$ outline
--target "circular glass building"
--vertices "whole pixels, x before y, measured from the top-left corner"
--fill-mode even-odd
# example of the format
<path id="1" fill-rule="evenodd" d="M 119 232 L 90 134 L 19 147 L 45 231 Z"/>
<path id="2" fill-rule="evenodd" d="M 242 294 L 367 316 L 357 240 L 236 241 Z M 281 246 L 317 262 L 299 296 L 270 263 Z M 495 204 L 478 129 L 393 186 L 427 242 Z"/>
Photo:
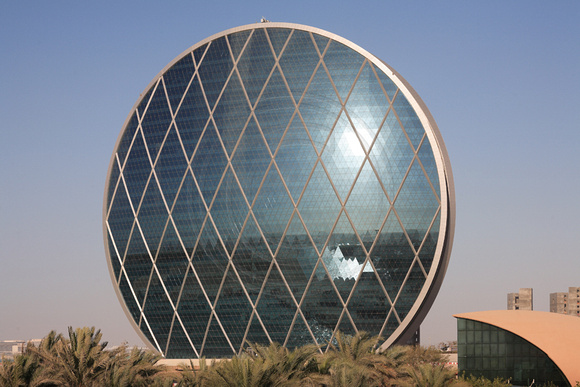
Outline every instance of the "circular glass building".
<path id="1" fill-rule="evenodd" d="M 351 42 L 320 29 L 293 24 L 268 22 L 238 27 L 207 38 L 180 54 L 151 81 L 130 112 L 115 146 L 108 173 L 103 209 L 105 245 L 110 272 L 120 301 L 135 329 L 150 346 L 169 358 L 228 357 L 239 352 L 249 343 L 279 342 L 289 348 L 315 342 L 323 351 L 338 330 L 349 335 L 362 330 L 384 337 L 383 347 L 406 340 L 415 333 L 439 290 L 448 262 L 454 230 L 454 193 L 449 159 L 434 120 L 415 91 L 388 65 Z"/>

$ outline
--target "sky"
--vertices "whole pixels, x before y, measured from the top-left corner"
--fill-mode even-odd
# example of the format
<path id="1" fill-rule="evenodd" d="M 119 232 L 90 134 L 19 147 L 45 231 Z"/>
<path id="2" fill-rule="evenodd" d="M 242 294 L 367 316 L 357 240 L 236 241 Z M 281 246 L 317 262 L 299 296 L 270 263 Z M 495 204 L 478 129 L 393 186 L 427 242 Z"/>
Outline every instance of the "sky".
<path id="1" fill-rule="evenodd" d="M 437 122 L 449 153 L 455 182 L 457 210 L 455 237 L 449 267 L 437 298 L 421 327 L 422 343 L 428 345 L 456 339 L 455 313 L 507 308 L 506 294 L 522 287 L 534 287 L 534 310 L 549 311 L 549 293 L 567 291 L 568 286 L 580 286 L 580 225 L 580 1 L 503 1 L 469 2 L 461 0 L 423 1 L 322 1 L 268 1 L 122 1 L 79 2 L 67 1 L 3 1 L 0 21 L 0 340 L 41 338 L 51 330 L 66 332 L 67 327 L 96 326 L 111 344 L 144 345 L 124 314 L 113 288 L 105 257 L 102 227 L 102 201 L 109 161 L 123 124 L 143 89 L 171 60 L 202 39 L 232 27 L 258 22 L 260 18 L 315 26 L 346 38 L 385 61 L 401 74 L 421 96 Z"/>

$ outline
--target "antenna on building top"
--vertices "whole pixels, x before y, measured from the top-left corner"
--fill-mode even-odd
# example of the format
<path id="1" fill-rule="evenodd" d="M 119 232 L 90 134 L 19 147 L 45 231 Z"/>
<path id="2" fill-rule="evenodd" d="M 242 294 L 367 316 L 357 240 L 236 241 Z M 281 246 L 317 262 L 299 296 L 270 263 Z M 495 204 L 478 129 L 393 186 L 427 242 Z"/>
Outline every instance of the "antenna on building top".
<path id="1" fill-rule="evenodd" d="M 264 17 L 262 17 L 260 21 L 261 23 L 265 23 L 270 22 L 269 20 Z"/>

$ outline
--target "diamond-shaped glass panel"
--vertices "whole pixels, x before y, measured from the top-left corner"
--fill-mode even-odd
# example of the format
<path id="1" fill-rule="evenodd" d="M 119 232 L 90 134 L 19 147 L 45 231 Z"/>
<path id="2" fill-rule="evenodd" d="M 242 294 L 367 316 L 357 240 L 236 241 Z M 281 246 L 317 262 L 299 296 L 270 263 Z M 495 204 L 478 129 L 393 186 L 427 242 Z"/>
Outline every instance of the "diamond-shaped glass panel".
<path id="1" fill-rule="evenodd" d="M 301 200 L 298 206 L 298 209 L 309 233 L 314 241 L 318 250 L 321 251 L 341 209 L 341 205 L 320 162 L 316 167 L 305 190 Z"/>
<path id="2" fill-rule="evenodd" d="M 278 270 L 274 267 L 266 281 L 264 289 L 257 305 L 257 311 L 272 341 L 283 344 L 287 335 L 296 310 L 296 306 L 290 295 L 286 286 Z"/>
<path id="3" fill-rule="evenodd" d="M 272 28 L 267 30 L 268 35 L 273 48 L 277 56 L 279 55 L 290 34 L 291 30 L 283 28 Z"/>
<path id="4" fill-rule="evenodd" d="M 207 301 L 203 291 L 190 267 L 187 273 L 183 287 L 183 291 L 177 306 L 177 312 L 181 318 L 188 333 L 194 345 L 199 351 L 202 345 L 211 312 L 211 308 Z"/>
<path id="5" fill-rule="evenodd" d="M 154 168 L 164 197 L 170 209 L 181 184 L 188 164 L 176 131 L 172 126 L 169 132 L 160 153 Z"/>
<path id="6" fill-rule="evenodd" d="M 264 135 L 270 148 L 274 154 L 295 110 L 295 106 L 292 100 L 282 77 L 277 68 L 273 73 L 255 109 L 255 114 Z"/>
<path id="7" fill-rule="evenodd" d="M 171 123 L 172 118 L 163 84 L 159 83 L 145 114 L 141 122 L 141 126 L 148 150 L 152 160 L 156 159 L 159 150 Z"/>
<path id="8" fill-rule="evenodd" d="M 184 92 L 190 81 L 195 70 L 192 57 L 189 53 L 170 68 L 163 76 L 167 92 L 171 103 L 172 111 L 175 113 L 183 96 Z"/>
<path id="9" fill-rule="evenodd" d="M 227 158 L 223 150 L 221 143 L 213 126 L 210 124 L 207 128 L 200 142 L 200 144 L 191 164 L 192 169 L 206 204 L 210 204 L 227 165 Z"/>
<path id="10" fill-rule="evenodd" d="M 211 42 L 211 43 L 205 54 L 198 70 L 201 81 L 211 110 L 213 110 L 214 105 L 222 90 L 233 68 L 233 63 L 229 51 L 225 37 L 221 37 Z"/>
<path id="11" fill-rule="evenodd" d="M 250 109 L 240 82 L 237 76 L 233 75 L 230 79 L 218 103 L 213 115 L 216 126 L 220 134 L 223 143 L 228 153 L 231 154 L 248 119 L 250 113 Z"/>
<path id="12" fill-rule="evenodd" d="M 299 117 L 296 114 L 276 154 L 276 163 L 287 186 L 295 202 L 298 202 L 300 196 L 306 184 L 308 178 L 315 165 L 317 159 L 317 155 L 310 139 Z"/>
<path id="13" fill-rule="evenodd" d="M 345 200 L 347 195 L 351 188 L 355 178 L 359 171 L 365 159 L 365 153 L 357 136 L 343 111 L 325 147 L 322 155 L 322 159 L 334 185 L 342 199 Z"/>
<path id="14" fill-rule="evenodd" d="M 208 121 L 209 113 L 197 75 L 196 75 L 186 93 L 181 106 L 175 118 L 175 121 L 188 158 L 189 159 L 193 153 Z"/>
<path id="15" fill-rule="evenodd" d="M 271 72 L 275 62 L 272 51 L 267 40 L 264 29 L 257 29 L 252 36 L 237 65 L 237 68 L 249 98 L 253 107 L 264 85 L 266 80 Z"/>
<path id="16" fill-rule="evenodd" d="M 310 78 L 315 68 L 319 61 L 319 57 L 309 33 L 304 31 L 294 30 L 286 47 L 280 58 L 279 62 L 285 77 L 289 85 L 296 102 L 299 101 Z"/>
<path id="17" fill-rule="evenodd" d="M 146 148 L 141 136 L 141 132 L 138 132 L 136 136 L 122 173 L 132 202 L 135 209 L 136 209 L 141 199 L 148 178 L 151 173 L 151 166 Z"/>
<path id="18" fill-rule="evenodd" d="M 364 61 L 364 57 L 355 51 L 342 44 L 332 40 L 328 49 L 324 57 L 324 61 L 330 73 L 332 79 L 338 91 L 342 101 L 345 101 L 347 96 L 353 85 L 356 77 L 359 72 Z"/>

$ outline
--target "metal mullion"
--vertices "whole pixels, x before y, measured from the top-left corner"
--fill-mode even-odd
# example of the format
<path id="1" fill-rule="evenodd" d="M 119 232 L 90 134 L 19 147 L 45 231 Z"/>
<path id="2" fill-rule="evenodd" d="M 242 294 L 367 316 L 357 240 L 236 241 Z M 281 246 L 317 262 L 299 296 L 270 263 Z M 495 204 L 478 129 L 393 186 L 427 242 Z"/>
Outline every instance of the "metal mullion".
<path id="1" fill-rule="evenodd" d="M 391 107 L 392 103 L 392 101 L 389 97 L 384 86 L 378 77 L 378 75 L 375 66 L 369 61 L 370 66 L 380 87 L 384 94 L 390 107 Z M 393 97 L 393 101 L 395 96 L 395 94 Z"/>
<path id="2" fill-rule="evenodd" d="M 121 169 L 117 151 L 114 155 L 115 163 L 115 164 L 119 170 L 119 175 L 115 184 L 115 186 L 113 190 L 113 193 L 108 203 L 108 207 L 106 215 L 106 219 L 108 220 L 112 206 L 113 201 L 114 202 L 120 181 L 121 181 Z"/>
<path id="3" fill-rule="evenodd" d="M 294 29 L 291 29 L 289 34 L 283 46 L 280 51 L 280 55 L 276 55 L 276 53 L 271 42 L 267 29 L 265 28 L 266 35 L 267 39 L 268 42 L 273 55 L 276 61 L 276 65 L 279 61 L 279 59 L 283 54 L 294 32 Z"/>
<path id="4" fill-rule="evenodd" d="M 396 110 L 393 107 L 393 111 L 398 122 L 409 144 L 415 155 L 417 154 L 418 147 L 416 150 L 406 131 L 404 126 L 401 121 Z M 393 98 L 393 102 L 396 99 L 399 93 L 399 89 L 398 89 Z M 424 127 L 423 130 L 425 131 Z"/>
<path id="5" fill-rule="evenodd" d="M 350 321 L 354 328 L 356 333 L 359 333 L 358 329 L 347 308 L 343 306 L 343 309 L 331 336 L 329 342 L 324 352 L 325 353 L 327 353 L 330 347 L 330 344 L 335 337 L 339 330 L 340 329 L 338 329 L 343 320 L 345 313 L 346 313 Z"/>
<path id="6" fill-rule="evenodd" d="M 411 271 L 417 260 L 417 256 L 415 256 L 410 266 L 398 292 L 393 302 L 393 309 L 395 313 L 395 315 L 400 325 L 401 321 L 395 308 L 397 302 L 399 298 L 402 293 L 402 291 L 405 286 L 410 275 Z"/>
<path id="7" fill-rule="evenodd" d="M 254 315 L 258 320 L 258 321 L 270 343 L 272 343 L 272 342 L 271 338 L 260 317 L 256 310 L 254 309 L 251 314 L 246 329 L 242 342 L 241 348 L 237 354 L 241 354 L 243 348 L 245 343 L 247 343 L 247 336 L 249 332 L 251 324 L 253 321 Z"/>
<path id="8" fill-rule="evenodd" d="M 210 326 L 211 326 L 211 321 L 214 316 L 220 327 L 234 354 L 236 353 L 235 349 L 229 338 L 229 337 L 220 320 L 215 309 L 219 300 L 223 286 L 225 282 L 229 268 L 231 265 L 231 260 L 229 260 L 228 264 L 225 271 L 221 282 L 217 292 L 215 302 L 211 305 L 212 311 L 208 323 L 202 344 L 201 352 L 203 352 L 208 335 Z"/>
<path id="9" fill-rule="evenodd" d="M 419 256 L 420 253 L 426 240 L 433 225 L 435 220 L 440 212 L 441 206 L 439 206 L 436 211 L 435 215 L 432 219 L 430 224 L 417 251 L 417 255 L 419 265 L 424 274 L 427 279 L 428 275 L 424 268 L 421 260 Z"/>
<path id="10" fill-rule="evenodd" d="M 394 310 L 395 315 L 398 315 L 396 311 L 395 312 L 393 306 L 391 306 L 391 307 L 379 332 L 378 336 L 381 337 L 383 336 L 383 333 L 386 327 L 389 320 L 389 319 L 393 313 Z M 399 323 L 400 325 L 400 319 L 398 319 Z"/>
<path id="11" fill-rule="evenodd" d="M 190 345 L 194 351 L 196 356 L 199 358 L 199 353 L 196 348 L 191 339 L 181 319 L 181 318 L 177 312 L 175 312 L 172 322 L 172 324 L 167 342 L 167 347 L 166 352 L 167 350 L 168 352 L 170 339 L 173 332 L 174 322 L 176 316 L 182 329 Z"/>
<path id="12" fill-rule="evenodd" d="M 417 149 L 417 161 L 418 161 L 425 176 L 433 192 L 434 193 L 438 203 L 441 205 L 441 201 L 430 179 L 418 154 L 424 143 L 424 141 L 426 137 L 426 132 L 423 136 Z"/>
<path id="13" fill-rule="evenodd" d="M 307 321 L 304 317 L 302 312 L 300 308 L 297 308 L 292 321 L 284 342 L 283 344 L 284 348 L 286 346 L 293 331 L 295 323 L 299 315 L 302 320 L 311 336 L 314 342 L 318 349 L 319 353 L 323 353 L 320 347 L 320 345 L 316 339 Z"/>

